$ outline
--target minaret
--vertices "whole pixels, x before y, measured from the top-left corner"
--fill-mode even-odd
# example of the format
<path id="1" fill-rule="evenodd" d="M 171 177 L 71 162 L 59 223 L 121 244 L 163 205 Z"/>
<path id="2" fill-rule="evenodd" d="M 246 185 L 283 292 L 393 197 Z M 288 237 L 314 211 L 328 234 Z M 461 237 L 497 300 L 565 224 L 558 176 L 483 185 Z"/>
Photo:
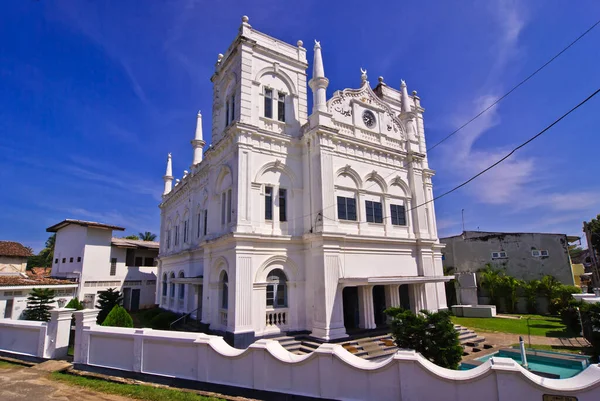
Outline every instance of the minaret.
<path id="1" fill-rule="evenodd" d="M 313 92 L 313 113 L 317 112 L 326 112 L 326 89 L 330 81 L 325 77 L 320 42 L 315 40 L 313 67 L 313 74 L 312 79 L 308 82 Z"/>
<path id="2" fill-rule="evenodd" d="M 410 112 L 411 111 L 410 102 L 407 90 L 407 86 L 404 80 L 401 80 L 401 109 L 402 113 Z"/>
<path id="3" fill-rule="evenodd" d="M 163 176 L 164 184 L 164 189 L 163 196 L 164 196 L 171 192 L 172 188 L 172 183 L 173 179 L 172 172 L 172 166 L 171 153 L 168 154 L 168 155 L 166 171 L 165 175 Z"/>
<path id="4" fill-rule="evenodd" d="M 194 154 L 193 159 L 192 167 L 198 164 L 202 161 L 202 154 L 205 143 L 203 139 L 202 126 L 202 116 L 200 111 L 198 111 L 197 118 L 197 124 L 195 134 L 195 138 L 191 142 L 193 149 Z"/>

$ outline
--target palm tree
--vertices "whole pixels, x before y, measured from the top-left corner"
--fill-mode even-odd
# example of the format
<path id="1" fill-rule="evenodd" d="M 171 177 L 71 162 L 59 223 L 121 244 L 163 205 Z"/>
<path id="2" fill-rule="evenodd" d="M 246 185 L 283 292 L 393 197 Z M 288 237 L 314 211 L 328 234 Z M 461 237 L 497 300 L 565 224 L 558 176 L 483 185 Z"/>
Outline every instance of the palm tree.
<path id="1" fill-rule="evenodd" d="M 138 234 L 139 238 L 143 241 L 153 241 L 156 239 L 157 235 L 147 231 L 143 233 L 141 232 Z"/>
<path id="2" fill-rule="evenodd" d="M 481 283 L 482 287 L 488 291 L 490 302 L 491 304 L 496 305 L 497 303 L 498 292 L 500 288 L 502 278 L 501 277 L 501 272 L 492 268 L 491 265 L 487 264 L 485 269 L 480 270 Z"/>
<path id="3" fill-rule="evenodd" d="M 510 313 L 514 313 L 516 306 L 518 298 L 517 294 L 517 290 L 524 285 L 524 282 L 513 277 L 509 276 L 503 276 L 501 285 L 503 289 L 503 292 L 506 291 L 505 296 L 507 307 Z"/>

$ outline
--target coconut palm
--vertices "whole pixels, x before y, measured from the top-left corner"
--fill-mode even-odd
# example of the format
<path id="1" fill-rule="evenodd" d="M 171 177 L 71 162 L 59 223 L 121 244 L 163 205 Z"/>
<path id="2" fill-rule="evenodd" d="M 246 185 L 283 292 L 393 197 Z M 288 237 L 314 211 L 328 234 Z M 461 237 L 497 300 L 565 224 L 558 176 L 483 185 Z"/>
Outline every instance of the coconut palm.
<path id="1" fill-rule="evenodd" d="M 153 241 L 156 239 L 157 235 L 147 231 L 143 233 L 141 232 L 138 234 L 139 238 L 143 241 Z"/>
<path id="2" fill-rule="evenodd" d="M 494 269 L 488 264 L 485 269 L 480 270 L 481 285 L 488 291 L 489 296 L 491 304 L 496 305 L 497 303 L 498 293 L 500 289 L 502 279 L 502 275 L 500 271 Z"/>

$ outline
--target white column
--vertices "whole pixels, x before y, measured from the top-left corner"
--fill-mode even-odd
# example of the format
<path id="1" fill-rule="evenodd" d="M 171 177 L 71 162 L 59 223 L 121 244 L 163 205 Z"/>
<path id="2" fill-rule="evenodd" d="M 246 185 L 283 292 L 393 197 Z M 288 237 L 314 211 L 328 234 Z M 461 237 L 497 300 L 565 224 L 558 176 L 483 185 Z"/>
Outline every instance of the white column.
<path id="1" fill-rule="evenodd" d="M 399 287 L 400 285 L 395 284 L 393 285 L 389 285 L 385 286 L 386 306 L 389 307 L 399 307 L 400 305 Z"/>
<path id="2" fill-rule="evenodd" d="M 68 353 L 68 349 L 72 314 L 76 309 L 64 308 L 50 310 L 50 321 L 48 322 L 47 335 L 48 340 L 46 345 L 46 349 L 44 353 L 44 357 L 54 359 L 66 357 Z"/>
<path id="3" fill-rule="evenodd" d="M 374 312 L 373 295 L 373 286 L 359 286 L 359 312 L 360 316 L 359 327 L 366 329 L 372 329 L 376 328 Z"/>
<path id="4" fill-rule="evenodd" d="M 101 311 L 98 309 L 85 309 L 80 311 L 76 311 L 72 314 L 75 316 L 76 328 L 74 350 L 74 362 L 79 363 L 86 364 L 88 359 L 89 334 L 85 334 L 84 329 L 96 326 L 97 315 Z"/>

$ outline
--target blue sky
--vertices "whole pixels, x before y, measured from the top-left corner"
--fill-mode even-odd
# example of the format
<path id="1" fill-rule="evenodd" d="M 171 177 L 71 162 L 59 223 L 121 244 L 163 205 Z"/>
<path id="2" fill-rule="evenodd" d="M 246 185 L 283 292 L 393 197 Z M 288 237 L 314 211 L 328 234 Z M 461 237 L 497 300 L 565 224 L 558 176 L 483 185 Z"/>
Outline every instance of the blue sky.
<path id="1" fill-rule="evenodd" d="M 291 43 L 303 39 L 311 61 L 313 39 L 321 40 L 326 73 L 330 81 L 328 92 L 360 85 L 360 67 L 367 68 L 372 84 L 382 75 L 388 85 L 397 87 L 404 78 L 410 91 L 417 90 L 425 110 L 426 139 L 431 146 L 548 60 L 600 17 L 600 2 L 580 0 L 575 8 L 564 2 L 532 1 L 432 1 L 410 2 L 342 1 L 173 1 L 28 0 L 6 3 L 0 16 L 0 217 L 0 239 L 15 240 L 39 250 L 47 237 L 45 228 L 65 218 L 79 218 L 123 225 L 129 233 L 159 230 L 159 204 L 167 151 L 173 153 L 174 173 L 179 178 L 191 162 L 196 111 L 204 110 L 204 131 L 208 135 L 212 92 L 210 79 L 218 53 L 224 53 L 236 34 L 243 14 L 254 28 Z M 465 228 L 492 231 L 537 231 L 581 235 L 581 222 L 600 213 L 599 150 L 600 97 L 596 98 L 495 170 L 435 204 L 440 236 L 461 232 L 461 209 L 465 209 Z M 430 166 L 437 171 L 434 190 L 438 195 L 494 161 L 507 150 L 543 128 L 600 86 L 600 26 L 506 100 L 430 153 Z"/>

